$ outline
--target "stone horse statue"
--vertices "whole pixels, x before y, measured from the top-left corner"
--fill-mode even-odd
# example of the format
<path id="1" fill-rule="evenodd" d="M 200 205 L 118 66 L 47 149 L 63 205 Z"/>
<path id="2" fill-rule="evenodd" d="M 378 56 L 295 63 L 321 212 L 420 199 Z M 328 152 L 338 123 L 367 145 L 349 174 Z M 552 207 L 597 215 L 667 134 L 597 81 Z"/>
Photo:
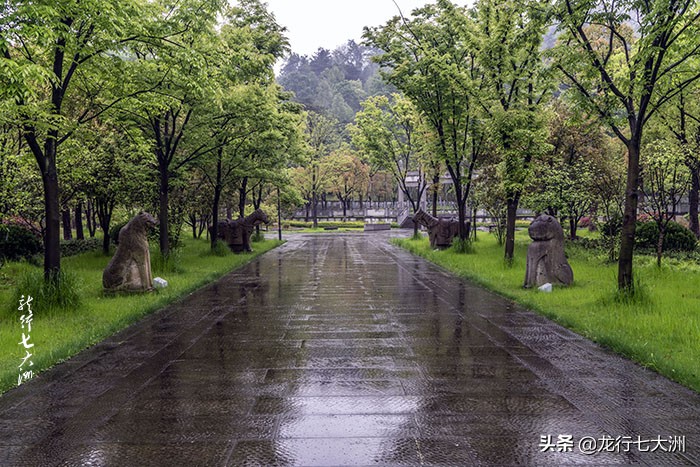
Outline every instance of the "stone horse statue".
<path id="1" fill-rule="evenodd" d="M 227 220 L 219 221 L 217 226 L 218 234 L 218 238 L 223 240 L 233 252 L 238 253 L 245 251 L 249 252 L 252 251 L 250 244 L 250 237 L 253 231 L 254 227 L 262 223 L 269 224 L 268 216 L 260 209 L 256 209 L 253 213 L 248 216 L 239 218 L 235 220 Z M 210 235 L 213 229 L 209 228 Z"/>
<path id="2" fill-rule="evenodd" d="M 564 254 L 564 236 L 562 227 L 556 218 L 544 214 L 537 217 L 528 228 L 528 232 L 533 241 L 528 247 L 526 272 L 524 288 L 538 287 L 547 283 L 565 285 L 569 285 L 574 281 L 573 272 Z"/>
<path id="3" fill-rule="evenodd" d="M 459 221 L 453 218 L 437 218 L 427 213 L 420 208 L 413 216 L 413 221 L 425 227 L 428 231 L 431 248 L 438 248 L 442 249 L 450 247 L 454 238 L 459 236 Z M 467 236 L 470 229 L 470 223 L 466 221 Z"/>

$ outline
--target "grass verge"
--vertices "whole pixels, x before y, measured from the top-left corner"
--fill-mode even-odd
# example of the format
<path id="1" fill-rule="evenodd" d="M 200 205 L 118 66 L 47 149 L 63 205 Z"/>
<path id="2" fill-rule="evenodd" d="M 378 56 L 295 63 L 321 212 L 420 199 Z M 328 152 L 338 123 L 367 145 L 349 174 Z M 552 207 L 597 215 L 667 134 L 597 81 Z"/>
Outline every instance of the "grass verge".
<path id="1" fill-rule="evenodd" d="M 450 250 L 433 251 L 426 239 L 393 239 L 394 243 L 447 269 L 459 276 L 473 281 L 542 314 L 564 326 L 684 385 L 700 392 L 700 285 L 700 266 L 681 262 L 667 262 L 660 268 L 656 267 L 653 257 L 638 255 L 635 260 L 635 278 L 643 293 L 632 299 L 620 296 L 616 289 L 617 264 L 607 263 L 602 254 L 572 246 L 566 251 L 575 276 L 575 283 L 567 288 L 555 288 L 552 294 L 523 288 L 528 238 L 526 232 L 518 232 L 515 255 L 512 267 L 507 266 L 503 259 L 503 249 L 491 235 L 480 235 L 472 254 L 457 254 Z"/>
<path id="2" fill-rule="evenodd" d="M 169 272 L 157 269 L 157 253 L 152 253 L 153 274 L 165 278 L 170 283 L 167 288 L 149 294 L 107 296 L 102 293 L 102 272 L 110 258 L 96 252 L 86 253 L 62 260 L 62 268 L 75 277 L 81 304 L 74 309 L 54 309 L 40 314 L 32 307 L 34 314 L 29 342 L 33 344 L 33 367 L 24 366 L 23 370 L 32 369 L 35 375 L 93 345 L 155 311 L 249 261 L 282 243 L 271 240 L 255 243 L 253 253 L 219 255 L 211 253 L 209 241 L 185 239 L 176 256 L 177 264 L 164 266 Z M 14 294 L 23 278 L 33 274 L 41 278 L 41 268 L 25 263 L 9 263 L 0 270 L 0 394 L 17 385 L 18 367 L 25 353 L 20 343 L 23 331 L 19 318 L 22 312 L 16 310 L 19 304 L 14 302 Z"/>

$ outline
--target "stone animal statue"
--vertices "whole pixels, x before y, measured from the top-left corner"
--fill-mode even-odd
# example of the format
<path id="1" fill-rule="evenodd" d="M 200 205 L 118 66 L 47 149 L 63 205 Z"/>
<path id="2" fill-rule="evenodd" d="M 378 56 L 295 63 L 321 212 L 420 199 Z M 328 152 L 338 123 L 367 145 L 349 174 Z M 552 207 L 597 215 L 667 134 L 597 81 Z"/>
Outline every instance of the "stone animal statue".
<path id="1" fill-rule="evenodd" d="M 547 283 L 563 285 L 569 285 L 574 282 L 573 272 L 565 256 L 564 249 L 564 236 L 562 227 L 556 218 L 548 215 L 540 215 L 529 225 L 528 232 L 533 241 L 528 247 L 526 272 L 524 288 L 539 287 Z"/>
<path id="2" fill-rule="evenodd" d="M 413 216 L 413 221 L 425 227 L 428 231 L 431 248 L 445 248 L 450 247 L 454 238 L 459 236 L 459 221 L 453 218 L 437 218 L 427 213 L 420 208 Z M 470 228 L 470 223 L 466 221 L 467 235 Z"/>
<path id="3" fill-rule="evenodd" d="M 106 291 L 115 292 L 123 291 L 132 292 L 138 292 L 151 290 L 153 286 L 148 239 L 147 235 L 149 230 L 158 223 L 148 212 L 141 212 L 129 221 L 119 232 L 119 242 L 116 252 L 103 272 L 103 286 Z"/>
<path id="4" fill-rule="evenodd" d="M 268 216 L 260 209 L 256 209 L 250 216 L 242 217 L 236 220 L 227 220 L 219 221 L 217 225 L 218 234 L 217 236 L 225 242 L 233 252 L 239 253 L 245 251 L 252 251 L 250 244 L 250 235 L 252 234 L 254 227 L 262 223 L 269 224 Z M 210 235 L 213 229 L 209 228 Z"/>

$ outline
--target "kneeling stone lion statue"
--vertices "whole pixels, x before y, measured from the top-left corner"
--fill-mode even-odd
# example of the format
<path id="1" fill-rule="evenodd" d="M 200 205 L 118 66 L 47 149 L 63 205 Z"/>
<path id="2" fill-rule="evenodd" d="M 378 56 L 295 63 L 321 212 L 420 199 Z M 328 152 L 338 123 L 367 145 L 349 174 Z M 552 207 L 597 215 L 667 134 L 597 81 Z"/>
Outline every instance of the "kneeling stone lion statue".
<path id="1" fill-rule="evenodd" d="M 120 230 L 118 239 L 119 243 L 115 254 L 103 272 L 103 288 L 109 292 L 137 292 L 153 290 L 153 283 L 151 269 L 149 248 L 147 235 L 149 230 L 158 223 L 148 212 L 140 212 Z"/>

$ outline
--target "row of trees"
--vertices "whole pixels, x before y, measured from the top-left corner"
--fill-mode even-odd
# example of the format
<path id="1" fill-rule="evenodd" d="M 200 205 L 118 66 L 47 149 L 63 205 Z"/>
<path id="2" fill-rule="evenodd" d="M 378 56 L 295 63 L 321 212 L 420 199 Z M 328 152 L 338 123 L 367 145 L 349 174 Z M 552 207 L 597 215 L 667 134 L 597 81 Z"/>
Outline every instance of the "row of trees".
<path id="1" fill-rule="evenodd" d="M 521 204 L 567 218 L 574 238 L 579 219 L 593 211 L 621 221 L 618 286 L 632 291 L 632 252 L 640 193 L 663 235 L 685 186 L 690 186 L 691 229 L 700 234 L 697 220 L 700 146 L 698 4 L 691 0 L 666 2 L 587 0 L 480 0 L 471 9 L 440 0 L 365 31 L 365 46 L 351 42 L 333 52 L 321 49 L 311 58 L 291 54 L 278 81 L 296 93 L 296 103 L 275 82 L 271 66 L 288 51 L 284 32 L 259 0 L 240 0 L 234 8 L 222 0 L 61 2 L 4 2 L 0 15 L 0 215 L 43 221 L 46 278 L 53 279 L 60 269 L 60 227 L 73 217 L 80 233 L 84 217 L 91 235 L 100 224 L 107 248 L 114 209 L 144 207 L 158 211 L 160 251 L 167 257 L 182 222 L 189 222 L 196 237 L 208 225 L 216 226 L 222 203 L 242 216 L 248 204 L 257 207 L 279 195 L 293 205 L 306 200 L 316 222 L 318 201 L 330 192 L 343 203 L 375 193 L 391 176 L 416 211 L 421 195 L 431 188 L 434 207 L 441 175 L 448 172 L 462 227 L 470 205 L 484 208 L 503 222 L 505 258 L 513 259 L 516 213 Z M 407 171 L 418 172 L 418 189 L 406 187 Z"/>
<path id="2" fill-rule="evenodd" d="M 0 157 L 3 215 L 43 221 L 44 265 L 46 280 L 56 280 L 60 269 L 60 215 L 75 206 L 78 231 L 82 233 L 83 203 L 88 202 L 88 226 L 93 234 L 90 220 L 98 217 L 108 249 L 110 221 L 115 207 L 147 207 L 158 211 L 160 252 L 169 255 L 176 232 L 184 218 L 207 205 L 215 229 L 220 200 L 224 192 L 236 192 L 241 215 L 252 194 L 253 203 L 261 203 L 264 192 L 286 184 L 284 169 L 290 160 L 302 154 L 303 114 L 274 81 L 273 64 L 289 49 L 283 31 L 259 0 L 242 0 L 232 7 L 225 1 L 188 0 L 176 2 L 136 0 L 74 2 L 64 0 L 48 2 L 5 1 L 0 12 Z M 43 209 L 37 213 L 35 199 L 43 199 Z"/>
<path id="3" fill-rule="evenodd" d="M 617 286 L 622 290 L 633 291 L 632 260 L 640 190 L 645 186 L 649 198 L 667 193 L 655 213 L 661 230 L 674 213 L 668 212 L 669 184 L 678 185 L 680 172 L 668 169 L 683 164 L 695 187 L 691 192 L 691 223 L 697 233 L 697 144 L 690 135 L 697 135 L 697 115 L 688 103 L 698 101 L 700 8 L 694 0 L 610 2 L 606 0 L 512 1 L 479 0 L 471 9 L 457 7 L 447 0 L 439 1 L 413 11 L 410 17 L 399 15 L 381 27 L 364 29 L 367 44 L 385 52 L 375 60 L 385 69 L 383 77 L 401 91 L 415 109 L 414 134 L 428 134 L 416 147 L 415 162 L 408 162 L 406 154 L 414 149 L 409 133 L 405 132 L 407 119 L 399 118 L 372 131 L 363 117 L 357 123 L 366 129 L 359 143 L 379 157 L 384 153 L 399 172 L 410 166 L 430 167 L 419 161 L 423 146 L 451 176 L 457 201 L 460 225 L 464 225 L 466 204 L 480 178 L 488 180 L 489 198 L 501 200 L 506 214 L 505 257 L 512 260 L 516 213 L 523 198 L 539 209 L 566 211 L 574 232 L 577 219 L 591 207 L 592 200 L 580 192 L 589 183 L 611 188 L 620 180 L 614 174 L 625 171 Z M 558 29 L 555 46 L 545 50 L 541 41 L 554 23 Z M 624 146 L 626 171 L 612 156 L 616 144 Z M 399 114 L 398 98 L 391 107 L 385 106 L 384 115 Z M 658 129 L 651 139 L 642 137 L 651 126 Z M 611 219 L 614 202 L 602 207 Z M 642 184 L 642 164 L 647 158 L 646 173 Z M 370 102 L 365 111 L 377 113 Z M 675 200 L 679 189 L 669 190 Z M 653 162 L 663 156 L 668 163 Z"/>

